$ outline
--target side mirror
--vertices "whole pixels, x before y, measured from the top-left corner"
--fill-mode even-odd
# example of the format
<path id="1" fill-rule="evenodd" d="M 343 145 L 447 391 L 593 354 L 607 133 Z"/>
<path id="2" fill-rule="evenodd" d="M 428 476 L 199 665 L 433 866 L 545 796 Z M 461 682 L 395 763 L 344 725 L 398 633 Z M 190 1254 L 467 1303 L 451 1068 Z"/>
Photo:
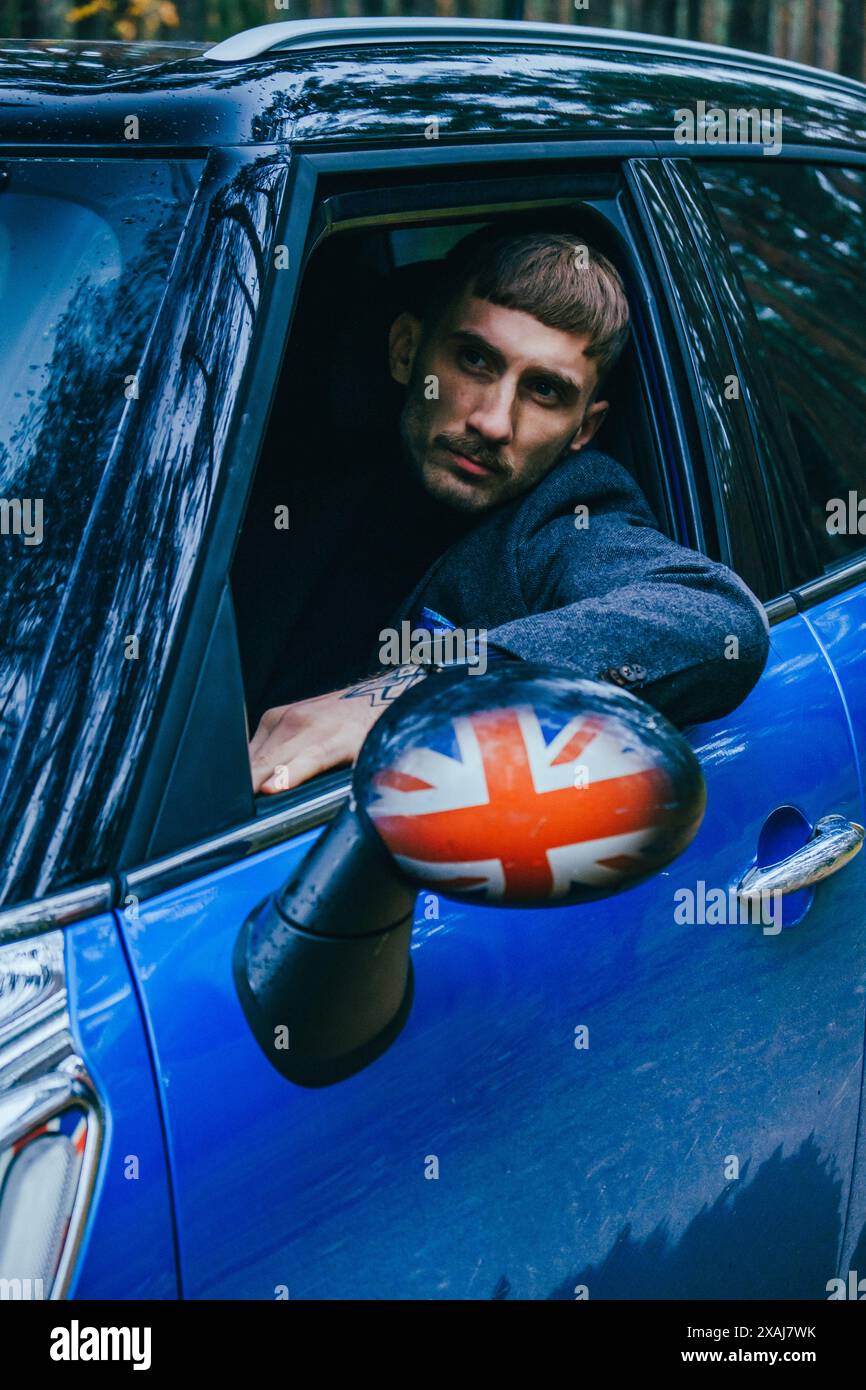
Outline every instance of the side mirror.
<path id="1" fill-rule="evenodd" d="M 435 673 L 408 691 L 378 720 L 364 743 L 353 777 L 353 797 L 280 891 L 251 914 L 238 937 L 234 960 L 235 985 L 254 1035 L 274 1066 L 289 1079 L 308 1086 L 326 1085 L 354 1074 L 389 1047 L 407 1019 L 413 995 L 409 945 L 415 896 L 421 886 L 482 905 L 537 908 L 589 902 L 631 888 L 674 860 L 695 837 L 703 816 L 706 792 L 700 767 L 688 744 L 667 720 L 643 701 L 613 686 L 582 680 L 560 668 L 507 662 L 480 676 L 458 667 Z"/>

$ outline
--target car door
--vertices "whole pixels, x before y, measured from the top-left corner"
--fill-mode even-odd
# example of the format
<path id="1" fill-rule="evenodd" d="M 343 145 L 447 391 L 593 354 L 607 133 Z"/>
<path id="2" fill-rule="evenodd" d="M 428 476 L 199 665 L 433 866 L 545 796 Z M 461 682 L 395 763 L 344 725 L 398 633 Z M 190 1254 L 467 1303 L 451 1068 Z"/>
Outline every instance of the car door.
<path id="1" fill-rule="evenodd" d="M 119 921 L 139 984 L 166 1121 L 184 1292 L 190 1297 L 329 1298 L 820 1297 L 836 1271 L 851 1180 L 863 1053 L 863 859 L 788 901 L 783 923 L 727 920 L 706 909 L 709 896 L 727 901 L 747 871 L 798 851 L 822 817 L 863 818 L 846 705 L 824 652 L 803 617 L 783 602 L 772 604 L 771 655 L 759 685 L 732 715 L 688 731 L 707 780 L 708 808 L 700 833 L 681 859 L 641 887 L 596 904 L 540 911 L 491 909 L 420 895 L 412 943 L 416 998 L 404 1030 L 385 1054 L 350 1078 L 320 1089 L 291 1084 L 272 1069 L 249 1031 L 233 985 L 231 952 L 245 919 L 291 875 L 346 792 L 339 773 L 208 836 L 126 867 Z M 627 210 L 656 306 L 646 323 L 652 353 L 688 385 L 689 400 L 670 398 L 664 373 L 654 403 L 686 450 L 687 490 L 711 498 L 706 520 L 746 576 L 779 576 L 778 554 L 759 549 L 769 510 L 746 417 L 724 405 L 725 378 L 737 368 L 694 239 L 659 160 L 630 170 Z M 190 679 L 198 712 L 207 671 L 222 672 L 226 691 L 240 688 L 231 610 L 224 589 L 207 631 L 206 661 Z M 295 237 L 311 218 L 313 191 L 296 166 L 290 187 Z M 181 756 L 170 768 L 162 760 L 163 809 L 187 782 Z M 242 708 L 237 698 L 224 747 L 242 740 Z"/>

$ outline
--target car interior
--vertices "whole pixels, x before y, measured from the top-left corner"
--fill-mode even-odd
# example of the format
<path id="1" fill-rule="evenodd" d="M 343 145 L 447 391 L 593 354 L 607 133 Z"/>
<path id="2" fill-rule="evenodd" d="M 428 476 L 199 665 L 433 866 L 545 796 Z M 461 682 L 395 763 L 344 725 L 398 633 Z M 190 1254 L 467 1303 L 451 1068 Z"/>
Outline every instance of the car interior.
<path id="1" fill-rule="evenodd" d="M 316 632 L 316 613 L 310 592 L 286 592 L 280 581 L 286 534 L 275 528 L 275 508 L 286 507 L 293 544 L 303 544 L 303 473 L 308 468 L 328 468 L 338 449 L 363 459 L 379 440 L 395 438 L 403 391 L 391 379 L 387 362 L 388 329 L 395 316 L 406 307 L 422 317 L 426 291 L 439 261 L 455 242 L 485 223 L 453 220 L 440 225 L 387 228 L 326 235 L 308 261 L 250 500 L 234 558 L 231 580 L 249 718 L 255 689 L 288 622 L 306 622 Z M 605 386 L 612 407 L 593 444 L 631 471 L 647 498 L 662 529 L 673 535 L 661 464 L 648 412 L 646 383 L 639 364 L 637 323 L 630 344 Z M 628 288 L 632 269 L 603 218 L 587 207 L 576 213 L 538 213 L 497 219 L 515 230 L 541 226 L 572 231 L 604 252 L 619 267 Z"/>

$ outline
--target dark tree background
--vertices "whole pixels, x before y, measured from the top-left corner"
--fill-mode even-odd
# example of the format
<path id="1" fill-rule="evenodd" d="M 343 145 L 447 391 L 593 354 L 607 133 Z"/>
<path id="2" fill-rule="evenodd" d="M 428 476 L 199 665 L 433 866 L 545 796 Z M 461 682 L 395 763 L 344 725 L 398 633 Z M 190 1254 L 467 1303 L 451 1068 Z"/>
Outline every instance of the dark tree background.
<path id="1" fill-rule="evenodd" d="M 695 39 L 773 54 L 866 79 L 866 0 L 0 0 L 0 34 L 9 37 L 198 39 L 214 41 L 245 28 L 288 19 L 390 15 L 519 18 L 638 31 Z"/>

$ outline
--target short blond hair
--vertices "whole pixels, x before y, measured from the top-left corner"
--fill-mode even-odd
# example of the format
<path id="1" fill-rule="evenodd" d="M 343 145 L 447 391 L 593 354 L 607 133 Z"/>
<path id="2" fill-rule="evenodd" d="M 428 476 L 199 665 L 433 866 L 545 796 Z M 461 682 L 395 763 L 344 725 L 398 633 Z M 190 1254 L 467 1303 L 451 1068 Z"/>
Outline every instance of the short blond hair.
<path id="1" fill-rule="evenodd" d="M 439 321 L 450 303 L 471 284 L 473 294 L 498 305 L 525 311 L 549 327 L 589 337 L 588 356 L 596 360 L 599 381 L 612 369 L 629 340 L 629 309 L 622 277 L 609 259 L 575 235 L 539 232 L 507 233 L 485 227 L 459 241 L 446 256 L 430 292 L 424 323 L 426 332 Z"/>

